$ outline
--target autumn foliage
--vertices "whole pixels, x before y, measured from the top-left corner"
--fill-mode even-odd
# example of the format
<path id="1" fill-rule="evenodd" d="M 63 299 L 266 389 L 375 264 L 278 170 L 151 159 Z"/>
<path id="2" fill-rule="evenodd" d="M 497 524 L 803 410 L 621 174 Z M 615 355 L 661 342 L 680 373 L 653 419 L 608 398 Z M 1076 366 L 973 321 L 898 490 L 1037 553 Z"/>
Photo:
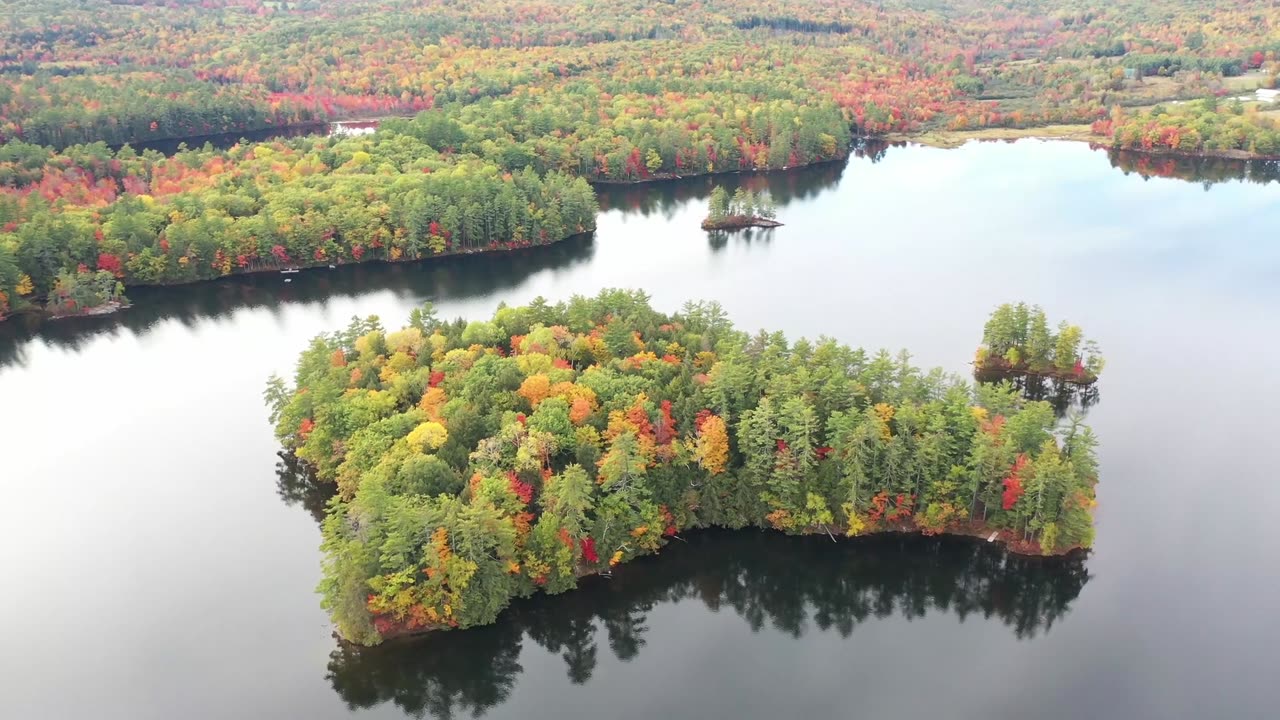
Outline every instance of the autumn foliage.
<path id="1" fill-rule="evenodd" d="M 404 632 L 489 623 L 514 596 L 572 589 L 580 576 L 619 567 L 693 527 L 771 527 L 787 533 L 853 536 L 886 530 L 1002 534 L 1021 552 L 1058 553 L 1090 543 L 1095 471 L 1092 435 L 1080 425 L 1059 429 L 1047 403 L 1027 401 L 1005 385 L 979 390 L 939 374 L 927 374 L 885 353 L 871 355 L 830 342 L 789 344 L 780 336 L 750 336 L 730 328 L 715 305 L 691 304 L 675 317 L 657 313 L 641 293 L 608 289 L 595 298 L 499 310 L 491 320 L 449 324 L 415 314 L 415 326 L 389 333 L 372 318 L 320 338 L 303 354 L 298 388 L 274 381 L 268 391 L 280 438 L 323 480 L 337 483 L 338 495 L 325 525 L 326 601 L 345 636 L 364 643 Z M 830 378 L 806 392 L 788 392 L 815 377 Z"/>

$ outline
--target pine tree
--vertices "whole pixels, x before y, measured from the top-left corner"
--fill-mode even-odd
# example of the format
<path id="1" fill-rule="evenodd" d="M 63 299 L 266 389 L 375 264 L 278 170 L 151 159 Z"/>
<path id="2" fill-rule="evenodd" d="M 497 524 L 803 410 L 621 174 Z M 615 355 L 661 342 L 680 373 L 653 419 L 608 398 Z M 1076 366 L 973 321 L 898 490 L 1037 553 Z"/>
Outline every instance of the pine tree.
<path id="1" fill-rule="evenodd" d="M 734 193 L 729 208 L 728 212 L 730 216 L 740 216 L 748 214 L 751 203 L 748 197 L 748 191 L 739 186 Z"/>
<path id="2" fill-rule="evenodd" d="M 718 221 L 722 220 L 729 214 L 730 208 L 730 199 L 726 190 L 722 186 L 718 186 L 712 190 L 710 198 L 709 215 L 709 219 L 713 221 Z"/>

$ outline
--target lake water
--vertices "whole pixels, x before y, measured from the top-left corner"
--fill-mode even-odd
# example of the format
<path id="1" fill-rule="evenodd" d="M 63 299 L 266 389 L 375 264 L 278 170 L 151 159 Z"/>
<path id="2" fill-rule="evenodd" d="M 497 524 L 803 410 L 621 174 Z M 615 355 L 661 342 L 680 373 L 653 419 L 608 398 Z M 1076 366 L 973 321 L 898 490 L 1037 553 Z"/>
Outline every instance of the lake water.
<path id="1" fill-rule="evenodd" d="M 234 133 L 226 133 L 180 139 L 165 139 L 131 144 L 136 151 L 154 150 L 170 156 L 185 148 L 200 148 L 207 144 L 216 149 L 229 149 L 242 141 L 257 142 L 315 135 L 328 136 L 354 136 L 369 135 L 376 131 L 380 121 L 376 119 L 323 122 L 293 126 L 285 128 L 271 128 Z"/>
<path id="2" fill-rule="evenodd" d="M 1280 537 L 1280 475 L 1276 468 L 1280 294 L 1280 187 L 1251 169 L 1252 183 L 1158 167 L 1202 182 L 1141 177 L 1132 164 L 1078 144 L 1024 141 L 945 150 L 894 147 L 838 165 L 718 182 L 770 187 L 785 227 L 709 238 L 699 227 L 711 179 L 606 190 L 597 234 L 530 251 L 393 266 L 368 266 L 239 279 L 189 288 L 133 290 L 136 307 L 117 317 L 38 323 L 0 322 L 0 567 L 5 575 L 0 604 L 0 716 L 7 718 L 343 718 L 347 717 L 628 718 L 930 717 L 949 718 L 1273 718 Z M 499 304 L 593 292 L 607 286 L 643 287 L 665 311 L 690 298 L 719 299 L 739 326 L 813 336 L 823 332 L 855 345 L 910 349 L 921 364 L 965 372 L 988 312 L 1000 302 L 1026 300 L 1080 324 L 1101 343 L 1109 362 L 1089 418 L 1102 442 L 1097 543 L 1088 558 L 1027 561 L 974 541 L 894 537 L 840 542 L 748 531 L 697 533 L 572 594 L 520 603 L 495 626 L 358 650 L 339 646 L 313 591 L 320 574 L 317 521 L 325 496 L 279 458 L 260 395 L 270 372 L 287 372 L 310 336 L 372 313 L 394 327 L 427 298 L 449 316 L 485 317 Z"/>

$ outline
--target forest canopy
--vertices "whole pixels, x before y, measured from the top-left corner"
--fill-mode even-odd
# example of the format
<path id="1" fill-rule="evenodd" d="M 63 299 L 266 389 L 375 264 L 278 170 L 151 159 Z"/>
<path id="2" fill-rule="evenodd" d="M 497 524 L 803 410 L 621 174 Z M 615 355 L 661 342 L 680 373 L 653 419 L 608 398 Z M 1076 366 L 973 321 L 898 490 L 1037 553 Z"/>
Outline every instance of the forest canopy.
<path id="1" fill-rule="evenodd" d="M 1211 104 L 1214 97 L 1276 85 L 1278 8 L 1256 0 L 1069 2 L 1034 0 L 1000 4 L 968 0 L 922 3 L 835 4 L 821 0 L 628 4 L 579 0 L 472 0 L 425 4 L 408 0 L 167 0 L 13 0 L 0 17 L 0 316 L 60 300 L 54 286 L 100 289 L 103 270 L 125 286 L 198 281 L 243 272 L 377 260 L 396 261 L 552 242 L 594 226 L 588 182 L 636 182 L 709 173 L 778 169 L 844 158 L 854 138 L 926 131 L 1088 124 L 1123 148 L 1272 155 L 1280 151 L 1280 134 L 1265 112 Z M 327 120 L 382 119 L 372 138 L 261 140 L 222 150 L 203 143 L 211 135 L 317 131 Z M 1157 103 L 1209 98 L 1208 104 L 1176 113 Z M 153 148 L 178 139 L 191 143 L 164 158 Z"/>
<path id="2" fill-rule="evenodd" d="M 206 280 L 243 272 L 377 260 L 406 261 L 453 253 L 516 248 L 549 243 L 595 228 L 596 196 L 586 181 L 556 170 L 504 169 L 472 154 L 439 151 L 413 136 L 387 133 L 363 137 L 311 137 L 218 150 L 208 146 L 166 157 L 151 150 L 140 154 L 127 147 L 115 152 L 98 143 L 57 153 L 19 142 L 0 146 L 0 176 L 12 184 L 0 189 L 0 316 L 13 306 L 52 294 L 60 277 L 107 272 L 126 285 L 170 284 Z"/>
<path id="3" fill-rule="evenodd" d="M 1028 401 L 1008 384 L 980 385 L 910 365 L 909 355 L 851 349 L 827 338 L 790 342 L 780 333 L 737 331 L 715 303 L 688 303 L 673 316 L 660 313 L 637 291 L 607 290 L 594 297 L 499 308 L 490 320 L 442 322 L 429 307 L 414 312 L 407 327 L 389 332 L 376 318 L 354 319 L 346 329 L 317 337 L 301 356 L 293 380 L 271 379 L 266 394 L 278 437 L 323 481 L 337 484 L 325 518 L 323 601 L 345 638 L 368 645 L 400 633 L 489 623 L 517 596 L 572 589 L 580 577 L 655 551 L 685 530 L 707 526 L 770 528 L 793 534 L 862 535 L 885 530 L 996 535 L 1019 552 L 1054 555 L 1090 545 L 1097 467 L 1094 435 L 1075 418 L 1061 425 L 1048 403 Z"/>

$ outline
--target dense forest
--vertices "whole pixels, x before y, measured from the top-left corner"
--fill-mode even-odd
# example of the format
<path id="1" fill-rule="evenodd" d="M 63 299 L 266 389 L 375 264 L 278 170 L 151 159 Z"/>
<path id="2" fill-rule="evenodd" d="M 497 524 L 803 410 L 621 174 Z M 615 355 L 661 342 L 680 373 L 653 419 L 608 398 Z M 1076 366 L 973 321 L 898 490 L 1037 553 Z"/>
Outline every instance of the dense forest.
<path id="1" fill-rule="evenodd" d="M 1256 72 L 1264 82 L 1276 75 L 1276 7 L 1260 0 L 1192 2 L 1023 0 L 995 5 L 977 0 L 840 5 L 814 0 L 739 3 L 723 0 L 642 4 L 575 0 L 464 0 L 443 5 L 394 0 L 276 2 L 272 0 L 85 0 L 15 0 L 0 21 L 0 137 L 58 146 L 97 140 L 118 143 L 256 129 L 322 119 L 411 113 L 435 107 L 522 94 L 538 103 L 572 100 L 578 85 L 604 91 L 610 98 L 655 101 L 740 94 L 758 102 L 789 100 L 807 106 L 817 99 L 840 108 L 861 132 L 905 131 L 932 123 L 976 127 L 1094 120 L 1108 106 L 1213 94 L 1234 76 Z"/>
<path id="2" fill-rule="evenodd" d="M 673 316 L 656 312 L 641 292 L 608 290 L 593 298 L 499 308 L 491 320 L 444 322 L 428 308 L 414 312 L 407 327 L 389 333 L 375 318 L 355 319 L 345 330 L 317 337 L 302 355 L 292 383 L 273 377 L 266 394 L 281 442 L 336 492 L 324 523 L 324 601 L 344 637 L 366 645 L 403 632 L 489 624 L 515 597 L 572 589 L 582 577 L 658 550 L 685 529 L 710 526 L 771 528 L 789 533 L 856 536 L 885 531 L 993 535 L 1021 553 L 1058 554 L 1090 545 L 1097 466 L 1092 432 L 1075 418 L 1061 426 L 1048 402 L 1026 400 L 1008 383 L 975 386 L 936 370 L 923 373 L 907 356 L 851 349 L 829 339 L 789 341 L 780 333 L 750 335 L 734 328 L 717 304 L 690 303 Z"/>
<path id="3" fill-rule="evenodd" d="M 1118 109 L 1110 118 L 1095 123 L 1095 132 L 1111 135 L 1114 147 L 1122 149 L 1280 158 L 1280 120 L 1273 110 L 1266 110 L 1255 104 L 1246 105 L 1238 99 L 1226 102 L 1211 98 L 1178 105 L 1160 105 L 1130 113 Z"/>
<path id="4" fill-rule="evenodd" d="M 670 1 L 645 5 L 575 0 L 472 0 L 427 6 L 408 0 L 166 0 L 14 0 L 0 21 L 0 314 L 60 302 L 55 285 L 90 303 L 118 295 L 96 273 L 109 272 L 124 286 L 191 281 L 272 268 L 402 259 L 549 242 L 593 227 L 591 191 L 573 180 L 632 182 L 715 172 L 783 168 L 843 158 L 854 136 L 1088 122 L 1120 147 L 1273 154 L 1280 137 L 1266 113 L 1225 103 L 1172 112 L 1158 102 L 1217 97 L 1276 84 L 1279 11 L 1260 0 L 1164 3 L 1026 0 L 996 5 L 975 0 L 844 6 L 813 0 L 754 3 Z M 159 140 L 310 126 L 333 119 L 390 117 L 372 138 L 271 140 L 224 150 L 186 149 L 165 158 L 139 148 Z"/>
<path id="5" fill-rule="evenodd" d="M 0 314 L 29 298 L 56 301 L 55 285 L 106 271 L 126 285 L 183 283 L 260 270 L 378 260 L 401 261 L 452 253 L 512 248 L 548 243 L 595 228 L 596 196 L 586 181 L 555 171 L 540 173 L 530 168 L 507 170 L 470 154 L 438 151 L 411 135 L 381 134 L 347 139 L 311 137 L 217 150 L 207 147 L 166 157 L 150 151 L 139 154 L 127 147 L 114 153 L 101 143 L 73 147 L 61 153 L 20 142 L 0 146 L 0 173 L 10 184 L 0 190 Z"/>

